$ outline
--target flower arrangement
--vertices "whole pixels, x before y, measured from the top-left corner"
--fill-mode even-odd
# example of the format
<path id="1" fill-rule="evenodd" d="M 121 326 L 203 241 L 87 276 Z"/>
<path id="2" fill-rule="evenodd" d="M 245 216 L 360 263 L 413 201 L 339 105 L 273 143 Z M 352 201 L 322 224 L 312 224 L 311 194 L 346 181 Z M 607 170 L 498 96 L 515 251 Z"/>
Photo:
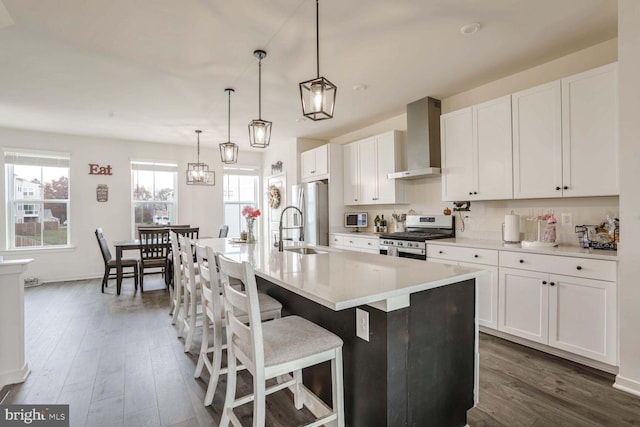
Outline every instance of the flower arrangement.
<path id="1" fill-rule="evenodd" d="M 261 215 L 261 211 L 258 209 L 251 206 L 245 206 L 240 213 L 244 216 L 247 223 L 247 243 L 253 243 L 256 241 L 254 231 L 254 227 L 255 219 Z"/>

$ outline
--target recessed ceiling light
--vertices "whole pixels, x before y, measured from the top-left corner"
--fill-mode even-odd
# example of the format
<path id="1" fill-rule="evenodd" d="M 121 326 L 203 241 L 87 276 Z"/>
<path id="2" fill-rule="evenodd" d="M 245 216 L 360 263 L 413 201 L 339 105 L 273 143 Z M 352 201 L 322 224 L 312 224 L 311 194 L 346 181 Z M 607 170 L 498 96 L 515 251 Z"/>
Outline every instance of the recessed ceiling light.
<path id="1" fill-rule="evenodd" d="M 460 28 L 460 33 L 464 35 L 469 35 L 474 34 L 479 31 L 481 27 L 481 23 L 470 23 L 465 25 Z"/>
<path id="2" fill-rule="evenodd" d="M 362 84 L 357 84 L 353 86 L 353 90 L 359 92 L 367 90 L 368 86 L 365 84 L 360 83 Z"/>

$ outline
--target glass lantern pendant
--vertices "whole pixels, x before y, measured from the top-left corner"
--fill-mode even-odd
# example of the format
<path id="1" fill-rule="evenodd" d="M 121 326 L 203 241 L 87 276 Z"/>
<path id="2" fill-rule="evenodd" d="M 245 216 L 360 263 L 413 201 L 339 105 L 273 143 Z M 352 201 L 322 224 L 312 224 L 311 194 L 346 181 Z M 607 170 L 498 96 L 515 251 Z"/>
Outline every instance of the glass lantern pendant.
<path id="1" fill-rule="evenodd" d="M 234 89 L 228 88 L 224 90 L 228 93 L 228 137 L 227 142 L 219 144 L 220 153 L 221 157 L 221 161 L 226 164 L 232 164 L 237 163 L 238 157 L 238 145 L 230 141 L 230 117 L 231 93 L 234 92 Z"/>
<path id="2" fill-rule="evenodd" d="M 201 130 L 195 130 L 197 137 L 197 163 L 188 163 L 186 174 L 187 174 L 187 185 L 214 185 L 214 171 L 209 171 L 209 167 L 206 163 L 201 163 L 199 158 L 200 154 L 200 138 Z"/>
<path id="3" fill-rule="evenodd" d="M 320 76 L 319 67 L 319 21 L 318 16 L 319 0 L 316 0 L 316 49 L 317 71 L 317 77 L 299 84 L 303 115 L 308 118 L 315 121 L 329 119 L 333 117 L 337 87 L 327 79 Z"/>
<path id="4" fill-rule="evenodd" d="M 260 148 L 264 148 L 268 147 L 270 142 L 272 122 L 261 119 L 261 61 L 266 57 L 267 53 L 262 50 L 254 50 L 254 56 L 259 59 L 259 118 L 250 122 L 248 126 L 250 142 L 250 147 Z"/>

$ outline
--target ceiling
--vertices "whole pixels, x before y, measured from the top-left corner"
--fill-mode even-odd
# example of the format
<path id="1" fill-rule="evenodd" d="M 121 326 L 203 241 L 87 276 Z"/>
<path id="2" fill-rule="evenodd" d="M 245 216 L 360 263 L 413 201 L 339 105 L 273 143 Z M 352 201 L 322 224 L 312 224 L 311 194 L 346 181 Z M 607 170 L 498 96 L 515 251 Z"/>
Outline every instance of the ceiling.
<path id="1" fill-rule="evenodd" d="M 324 0 L 320 2 L 320 73 L 338 86 L 334 119 L 318 122 L 302 121 L 298 83 L 316 77 L 315 48 L 315 2 L 311 0 L 59 0 L 0 0 L 0 126 L 4 127 L 159 142 L 195 144 L 194 129 L 203 129 L 201 144 L 214 146 L 227 140 L 227 86 L 236 90 L 231 99 L 231 140 L 249 150 L 247 124 L 258 116 L 258 65 L 252 51 L 259 48 L 268 51 L 262 66 L 262 118 L 273 122 L 272 144 L 290 137 L 332 138 L 404 112 L 407 103 L 427 95 L 441 99 L 617 36 L 617 0 L 609 0 Z M 482 29 L 474 35 L 461 35 L 459 27 L 472 22 L 481 22 Z M 367 85 L 364 91 L 353 90 L 356 85 Z"/>

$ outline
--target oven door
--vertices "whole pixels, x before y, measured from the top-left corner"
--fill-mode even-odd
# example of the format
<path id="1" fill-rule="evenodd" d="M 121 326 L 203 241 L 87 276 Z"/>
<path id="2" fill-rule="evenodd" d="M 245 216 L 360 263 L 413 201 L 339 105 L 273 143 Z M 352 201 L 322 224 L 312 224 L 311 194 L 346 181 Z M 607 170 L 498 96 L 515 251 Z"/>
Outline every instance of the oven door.
<path id="1" fill-rule="evenodd" d="M 426 249 L 408 248 L 402 248 L 393 246 L 383 245 L 382 244 L 379 246 L 380 254 L 385 255 L 401 257 L 422 260 L 426 260 Z"/>

